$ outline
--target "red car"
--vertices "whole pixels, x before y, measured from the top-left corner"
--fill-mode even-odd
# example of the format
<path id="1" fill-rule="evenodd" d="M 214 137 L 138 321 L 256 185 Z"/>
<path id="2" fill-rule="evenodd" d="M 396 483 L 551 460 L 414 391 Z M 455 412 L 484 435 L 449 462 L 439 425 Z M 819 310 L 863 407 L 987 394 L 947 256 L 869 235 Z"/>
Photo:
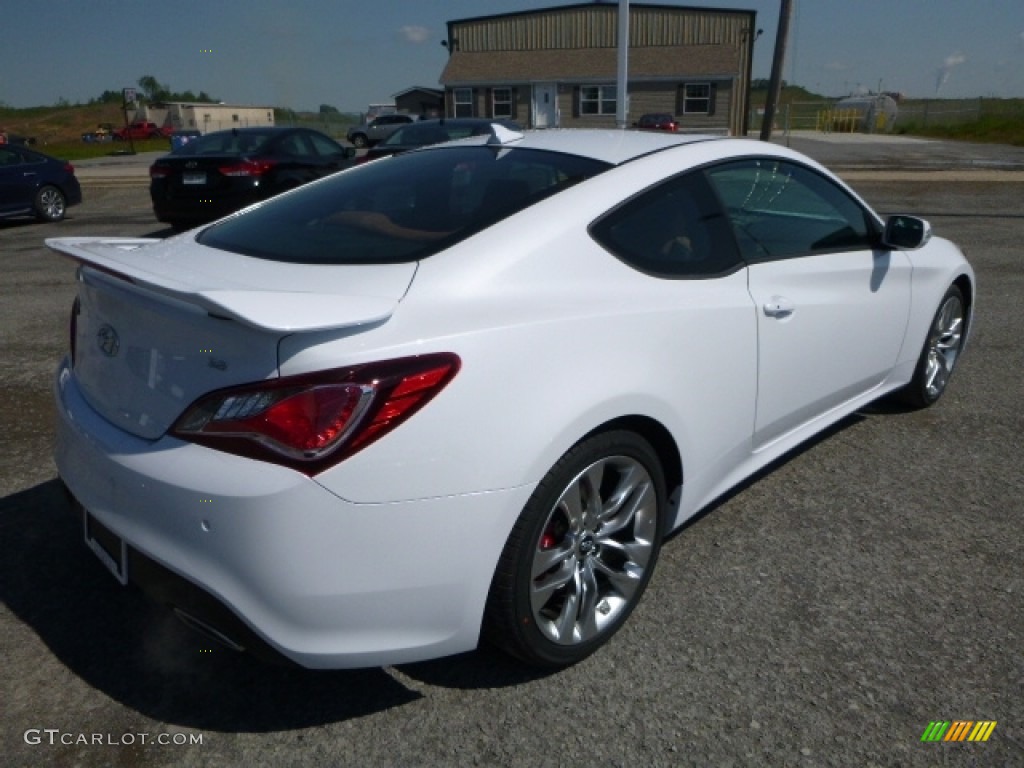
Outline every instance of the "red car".
<path id="1" fill-rule="evenodd" d="M 162 128 L 151 122 L 145 121 L 136 121 L 124 127 L 113 132 L 113 139 L 123 141 L 130 139 L 139 140 L 160 137 L 166 137 L 170 135 L 171 129 Z"/>
<path id="2" fill-rule="evenodd" d="M 637 128 L 644 130 L 655 130 L 672 132 L 676 132 L 679 128 L 679 124 L 671 114 L 665 113 L 651 113 L 642 115 L 638 121 L 633 125 Z"/>

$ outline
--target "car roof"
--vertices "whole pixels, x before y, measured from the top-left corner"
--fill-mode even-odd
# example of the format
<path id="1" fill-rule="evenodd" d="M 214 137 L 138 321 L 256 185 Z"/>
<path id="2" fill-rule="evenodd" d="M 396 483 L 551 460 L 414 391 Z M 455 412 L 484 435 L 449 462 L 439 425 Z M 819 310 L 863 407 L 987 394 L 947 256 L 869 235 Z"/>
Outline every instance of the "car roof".
<path id="1" fill-rule="evenodd" d="M 240 127 L 208 132 L 204 136 L 218 135 L 231 133 L 239 135 L 258 134 L 269 134 L 282 133 L 299 130 L 307 131 L 314 130 L 303 126 L 251 126 L 247 127 Z"/>
<path id="2" fill-rule="evenodd" d="M 61 162 L 67 162 L 59 158 L 21 144 L 6 143 L 0 146 L 6 149 L 21 153 L 27 157 L 34 158 L 44 159 L 48 161 Z"/>
<path id="3" fill-rule="evenodd" d="M 532 130 L 515 132 L 502 125 L 505 138 L 501 143 L 511 148 L 535 149 L 583 156 L 615 165 L 655 152 L 682 145 L 723 140 L 720 136 L 689 134 L 677 134 L 611 129 L 581 129 L 575 128 Z M 460 143 L 495 144 L 495 138 L 484 135 L 460 140 Z"/>

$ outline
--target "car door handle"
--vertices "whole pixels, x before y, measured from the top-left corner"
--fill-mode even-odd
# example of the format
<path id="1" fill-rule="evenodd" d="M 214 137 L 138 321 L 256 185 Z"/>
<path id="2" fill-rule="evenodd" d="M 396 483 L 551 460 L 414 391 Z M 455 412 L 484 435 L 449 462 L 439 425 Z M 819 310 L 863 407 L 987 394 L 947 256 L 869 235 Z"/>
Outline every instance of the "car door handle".
<path id="1" fill-rule="evenodd" d="M 780 318 L 784 318 L 793 314 L 795 308 L 793 304 L 789 299 L 779 296 L 772 296 L 763 306 L 765 314 L 770 317 Z"/>

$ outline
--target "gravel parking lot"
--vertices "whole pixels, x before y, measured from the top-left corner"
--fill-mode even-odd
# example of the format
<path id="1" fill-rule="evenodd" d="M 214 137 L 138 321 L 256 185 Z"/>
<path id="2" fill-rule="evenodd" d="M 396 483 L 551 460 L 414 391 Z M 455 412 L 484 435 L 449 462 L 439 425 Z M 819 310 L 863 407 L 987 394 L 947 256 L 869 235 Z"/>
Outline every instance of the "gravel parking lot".
<path id="1" fill-rule="evenodd" d="M 855 415 L 722 501 L 666 544 L 647 595 L 629 623 L 604 651 L 575 667 L 551 676 L 524 670 L 489 649 L 435 662 L 353 672 L 307 672 L 277 668 L 213 647 L 131 589 L 122 589 L 82 543 L 81 523 L 71 517 L 51 464 L 50 376 L 67 343 L 67 316 L 74 293 L 73 267 L 42 247 L 42 238 L 65 235 L 167 235 L 153 217 L 143 185 L 87 183 L 84 203 L 59 225 L 0 223 L 0 435 L 0 635 L 7 661 L 0 672 L 0 752 L 6 765 L 110 766 L 217 765 L 428 766 L 1024 766 L 1024 575 L 1021 527 L 1024 443 L 1024 265 L 1024 175 L 941 183 L 925 173 L 899 181 L 863 172 L 853 184 L 879 211 L 924 214 L 938 233 L 964 245 L 979 277 L 978 313 L 971 343 L 944 401 L 930 411 L 911 413 L 880 407 Z M 986 743 L 921 743 L 926 727 L 935 720 L 998 721 Z"/>

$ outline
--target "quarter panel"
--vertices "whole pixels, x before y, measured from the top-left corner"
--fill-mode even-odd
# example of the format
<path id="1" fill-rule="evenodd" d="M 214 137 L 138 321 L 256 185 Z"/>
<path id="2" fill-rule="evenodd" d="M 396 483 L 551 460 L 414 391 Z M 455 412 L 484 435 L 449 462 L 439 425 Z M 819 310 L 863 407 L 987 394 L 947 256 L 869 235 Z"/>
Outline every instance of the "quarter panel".
<path id="1" fill-rule="evenodd" d="M 561 233 L 538 250 L 457 282 L 438 256 L 424 262 L 413 288 L 387 324 L 373 331 L 295 351 L 289 360 L 301 368 L 351 356 L 383 358 L 438 351 L 456 352 L 462 360 L 462 370 L 439 396 L 393 433 L 318 477 L 343 498 L 357 501 L 410 498 L 487 491 L 534 483 L 580 438 L 610 420 L 631 415 L 645 415 L 665 425 L 679 443 L 694 492 L 736 460 L 737 445 L 748 451 L 756 389 L 756 320 L 743 271 L 715 280 L 661 280 L 635 272 L 579 233 Z M 486 253 L 502 238 L 496 227 L 493 239 L 479 239 L 472 247 Z"/>

